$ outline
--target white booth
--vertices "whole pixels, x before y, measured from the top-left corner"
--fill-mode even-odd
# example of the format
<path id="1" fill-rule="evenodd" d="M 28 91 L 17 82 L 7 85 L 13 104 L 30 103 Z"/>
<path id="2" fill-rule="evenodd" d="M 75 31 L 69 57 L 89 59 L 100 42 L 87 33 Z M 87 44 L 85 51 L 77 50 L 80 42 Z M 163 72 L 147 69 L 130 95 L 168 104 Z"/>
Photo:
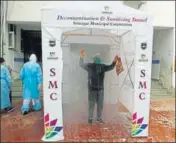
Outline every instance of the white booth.
<path id="1" fill-rule="evenodd" d="M 92 63 L 92 57 L 99 52 L 104 64 L 111 64 L 115 56 L 118 55 L 121 59 L 124 71 L 118 75 L 117 74 L 115 68 L 105 74 L 104 85 L 104 96 L 103 119 L 108 126 L 115 126 L 121 123 L 127 127 L 127 132 L 128 136 L 136 137 L 141 136 L 148 136 L 150 100 L 151 74 L 152 52 L 153 28 L 153 17 L 149 14 L 130 8 L 122 4 L 118 1 L 97 1 L 85 2 L 83 1 L 67 2 L 56 2 L 42 8 L 42 46 L 43 68 L 43 73 L 44 81 L 43 85 L 44 97 L 44 122 L 45 134 L 42 140 L 45 141 L 56 141 L 64 139 L 64 131 L 68 125 L 81 124 L 92 127 L 87 123 L 88 103 L 87 72 L 79 67 L 80 50 L 84 49 L 86 53 L 84 61 L 87 63 Z M 126 111 L 120 109 L 123 107 Z M 119 131 L 124 129 L 116 129 Z"/>

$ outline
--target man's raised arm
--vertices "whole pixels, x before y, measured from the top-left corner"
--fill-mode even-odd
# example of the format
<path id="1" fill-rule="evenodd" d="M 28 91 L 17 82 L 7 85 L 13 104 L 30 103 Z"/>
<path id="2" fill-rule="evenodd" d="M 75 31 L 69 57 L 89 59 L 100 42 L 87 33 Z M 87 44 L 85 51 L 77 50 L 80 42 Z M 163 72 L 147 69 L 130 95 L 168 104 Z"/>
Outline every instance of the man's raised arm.
<path id="1" fill-rule="evenodd" d="M 117 59 L 118 57 L 116 55 L 112 63 L 113 64 L 108 65 L 104 65 L 104 71 L 106 72 L 114 69 L 115 65 L 116 65 Z"/>
<path id="2" fill-rule="evenodd" d="M 88 70 L 88 63 L 84 63 L 84 60 L 85 52 L 86 51 L 82 50 L 80 52 L 80 58 L 79 63 L 80 67 L 81 67 L 86 70 Z"/>

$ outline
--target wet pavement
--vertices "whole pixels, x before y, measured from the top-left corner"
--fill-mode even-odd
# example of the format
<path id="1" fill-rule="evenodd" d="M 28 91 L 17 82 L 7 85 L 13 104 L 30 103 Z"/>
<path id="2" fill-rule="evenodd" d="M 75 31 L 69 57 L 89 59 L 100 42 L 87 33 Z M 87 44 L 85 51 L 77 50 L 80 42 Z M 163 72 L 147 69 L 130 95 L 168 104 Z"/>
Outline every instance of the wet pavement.
<path id="1" fill-rule="evenodd" d="M 158 97 L 151 100 L 150 114 L 149 137 L 131 138 L 130 137 L 129 115 L 127 114 L 126 110 L 121 107 L 121 112 L 115 115 L 111 111 L 118 112 L 114 111 L 115 107 L 109 105 L 105 105 L 104 114 L 104 119 L 107 124 L 101 125 L 94 123 L 91 125 L 87 125 L 87 113 L 83 111 L 85 111 L 87 107 L 83 108 L 77 107 L 73 108 L 65 104 L 64 110 L 65 108 L 64 115 L 64 134 L 65 138 L 64 142 L 175 142 L 175 98 L 171 97 Z M 41 139 L 44 133 L 44 124 L 43 111 L 36 112 L 32 112 L 25 116 L 21 116 L 20 109 L 21 101 L 15 99 L 13 106 L 15 107 L 15 111 L 1 116 L 1 142 L 42 142 Z"/>

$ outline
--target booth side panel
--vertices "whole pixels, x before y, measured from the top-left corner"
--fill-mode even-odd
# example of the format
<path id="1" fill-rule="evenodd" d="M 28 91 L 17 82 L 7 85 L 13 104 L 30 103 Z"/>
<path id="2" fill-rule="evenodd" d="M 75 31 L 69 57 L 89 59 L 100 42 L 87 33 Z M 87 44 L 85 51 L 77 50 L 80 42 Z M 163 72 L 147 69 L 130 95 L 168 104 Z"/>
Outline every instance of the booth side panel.
<path id="1" fill-rule="evenodd" d="M 63 134 L 63 130 L 62 101 L 62 75 L 63 69 L 62 50 L 60 44 L 61 30 L 59 29 L 54 28 L 42 27 L 42 47 L 43 67 L 43 76 L 44 80 L 43 84 L 44 96 L 43 98 L 44 102 L 44 125 L 45 133 L 42 139 L 44 141 L 56 141 L 63 140 L 64 138 Z"/>
<path id="2" fill-rule="evenodd" d="M 134 104 L 132 120 L 132 133 L 131 133 L 133 137 L 148 136 L 149 120 L 150 101 L 150 97 L 151 77 L 151 71 L 152 51 L 152 45 L 153 33 L 149 33 L 146 35 L 142 35 L 136 36 L 136 48 L 135 67 L 135 77 L 134 96 Z"/>

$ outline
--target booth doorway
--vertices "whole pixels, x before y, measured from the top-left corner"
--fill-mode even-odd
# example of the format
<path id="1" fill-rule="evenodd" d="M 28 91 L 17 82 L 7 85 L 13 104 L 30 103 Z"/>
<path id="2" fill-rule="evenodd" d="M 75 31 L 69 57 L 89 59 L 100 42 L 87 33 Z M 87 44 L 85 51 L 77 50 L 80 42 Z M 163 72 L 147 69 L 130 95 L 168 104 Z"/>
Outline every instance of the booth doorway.
<path id="1" fill-rule="evenodd" d="M 117 32 L 112 33 L 111 29 L 103 29 L 93 28 L 95 29 L 85 28 L 80 29 L 78 28 L 72 28 L 71 31 L 68 27 L 59 29 L 62 33 L 61 40 L 53 36 L 56 40 L 60 42 L 63 53 L 63 64 L 62 95 L 63 119 L 64 132 L 64 136 L 72 140 L 74 136 L 66 134 L 75 127 L 74 135 L 78 138 L 83 138 L 85 139 L 93 137 L 94 138 L 101 138 L 102 133 L 104 138 L 108 138 L 109 136 L 103 133 L 105 128 L 112 131 L 112 136 L 118 138 L 131 136 L 131 132 L 132 128 L 131 125 L 134 96 L 133 97 L 134 86 L 133 88 L 134 78 L 134 67 L 133 60 L 134 62 L 135 37 L 130 30 L 123 33 Z M 92 125 L 88 125 L 88 112 L 90 111 L 89 96 L 89 92 L 92 92 L 88 87 L 88 74 L 85 70 L 81 68 L 79 64 L 80 60 L 80 52 L 82 49 L 85 50 L 86 54 L 84 58 L 84 63 L 93 63 L 93 58 L 96 53 L 99 53 L 102 59 L 103 64 L 110 65 L 112 62 L 116 54 L 121 57 L 122 64 L 124 69 L 120 76 L 117 75 L 115 68 L 105 74 L 103 96 L 104 100 L 103 103 L 102 118 L 105 122 L 105 124 L 101 125 L 96 122 L 96 119 L 98 111 L 98 107 L 97 103 L 94 107 L 93 117 L 93 121 Z M 46 28 L 44 32 L 51 32 Z M 118 135 L 113 134 L 118 130 Z M 95 131 L 97 132 L 95 135 Z"/>
<path id="2" fill-rule="evenodd" d="M 24 54 L 24 63 L 28 61 L 29 60 L 29 56 L 33 53 L 36 54 L 38 63 L 42 63 L 42 53 L 41 38 L 41 32 L 40 30 L 36 31 L 32 30 L 25 30 L 21 29 L 21 50 Z"/>

